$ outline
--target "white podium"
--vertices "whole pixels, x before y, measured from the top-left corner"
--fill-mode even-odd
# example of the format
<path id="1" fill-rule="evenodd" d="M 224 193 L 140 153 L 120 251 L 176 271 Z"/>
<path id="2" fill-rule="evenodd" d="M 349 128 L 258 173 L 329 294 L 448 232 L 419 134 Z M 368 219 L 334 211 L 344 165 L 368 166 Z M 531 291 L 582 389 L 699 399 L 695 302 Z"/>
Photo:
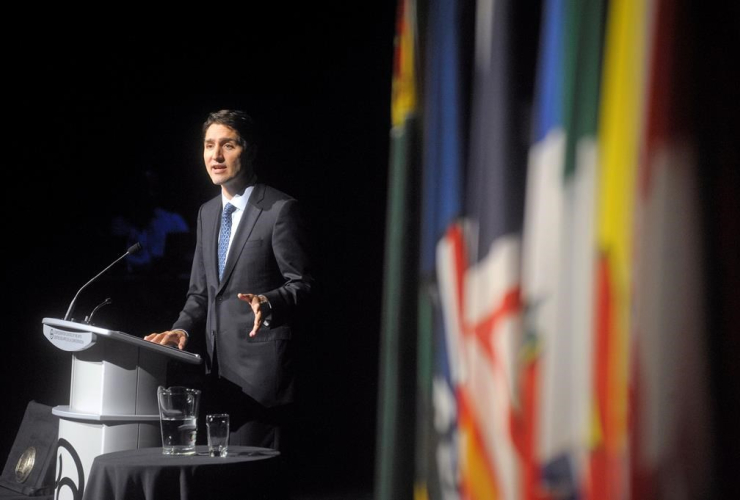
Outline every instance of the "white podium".
<path id="1" fill-rule="evenodd" d="M 70 405 L 53 407 L 52 413 L 59 416 L 59 444 L 56 460 L 57 485 L 54 499 L 63 500 L 76 500 L 81 498 L 94 458 L 104 453 L 162 445 L 157 398 L 157 387 L 166 383 L 167 363 L 172 360 L 199 365 L 202 361 L 199 355 L 152 343 L 126 333 L 61 319 L 43 318 L 43 335 L 59 349 L 73 353 L 71 380 Z"/>

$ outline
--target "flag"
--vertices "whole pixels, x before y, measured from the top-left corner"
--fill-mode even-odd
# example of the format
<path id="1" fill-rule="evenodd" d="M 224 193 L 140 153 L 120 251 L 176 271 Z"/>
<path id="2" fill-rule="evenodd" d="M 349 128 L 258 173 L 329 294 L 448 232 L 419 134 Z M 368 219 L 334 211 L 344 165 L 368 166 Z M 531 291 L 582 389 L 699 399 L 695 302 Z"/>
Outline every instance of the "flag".
<path id="1" fill-rule="evenodd" d="M 436 264 L 437 243 L 457 221 L 462 211 L 463 175 L 465 143 L 463 63 L 460 59 L 460 30 L 463 19 L 459 0 L 430 0 L 426 10 L 427 28 L 425 39 L 423 164 L 419 299 L 419 336 L 418 341 L 419 377 L 417 421 L 417 470 L 415 482 L 415 499 L 457 499 L 459 488 L 458 414 L 456 387 L 459 379 L 457 346 L 449 336 L 437 285 Z"/>
<path id="2" fill-rule="evenodd" d="M 643 90 L 644 86 L 646 3 L 640 0 L 626 0 L 609 4 L 605 40 L 599 125 L 599 177 L 597 185 L 596 246 L 597 255 L 596 286 L 596 335 L 594 347 L 594 390 L 595 396 L 588 491 L 589 498 L 618 499 L 628 495 L 628 417 L 629 351 L 632 301 L 634 202 L 639 140 L 642 129 Z"/>
<path id="3" fill-rule="evenodd" d="M 540 414 L 542 437 L 539 446 L 543 480 L 533 491 L 540 489 L 560 498 L 583 498 L 589 473 L 588 462 L 593 398 L 594 292 L 596 193 L 598 174 L 598 113 L 600 76 L 604 29 L 605 2 L 596 0 L 567 0 L 564 5 L 564 15 L 561 101 L 565 144 L 562 178 L 560 258 L 556 292 L 557 321 L 551 343 L 542 349 L 544 359 L 550 358 L 550 371 L 554 376 L 543 375 L 541 384 L 543 405 Z"/>
<path id="4" fill-rule="evenodd" d="M 633 312 L 634 316 L 630 350 L 630 492 L 633 499 L 673 498 L 679 494 L 687 498 L 715 498 L 709 478 L 713 476 L 710 439 L 711 423 L 709 388 L 705 284 L 699 177 L 695 132 L 692 128 L 690 82 L 691 55 L 683 41 L 692 30 L 686 2 L 658 0 L 653 4 L 648 26 L 645 125 L 640 144 L 640 159 L 637 177 L 634 258 Z"/>
<path id="5" fill-rule="evenodd" d="M 512 52 L 518 50 L 512 28 L 517 7 L 510 2 L 480 0 L 474 13 L 476 40 L 473 62 L 472 96 L 469 113 L 462 107 L 467 104 L 459 94 L 468 81 L 462 73 L 468 62 L 457 58 L 462 49 L 460 28 L 473 19 L 455 2 L 430 3 L 428 69 L 427 132 L 425 143 L 423 233 L 422 242 L 420 346 L 430 382 L 431 408 L 422 406 L 418 414 L 434 416 L 433 439 L 420 439 L 420 460 L 428 459 L 427 474 L 420 476 L 417 498 L 471 499 L 520 498 L 521 484 L 517 426 L 518 342 L 520 338 L 520 234 L 522 222 L 526 150 L 520 131 L 524 128 L 521 110 L 527 102 L 526 88 L 514 79 L 518 62 Z M 468 114 L 471 119 L 469 131 L 463 120 Z"/>
<path id="6" fill-rule="evenodd" d="M 384 271 L 380 357 L 380 373 L 375 481 L 376 499 L 409 499 L 413 492 L 416 376 L 416 335 L 418 264 L 419 206 L 418 187 L 420 176 L 420 127 L 418 99 L 417 34 L 415 0 L 403 0 L 398 3 L 392 88 L 392 118 L 390 149 L 386 244 Z"/>
<path id="7" fill-rule="evenodd" d="M 438 286 L 445 322 L 447 337 L 456 346 L 457 379 L 455 389 L 458 413 L 460 496 L 466 499 L 519 499 L 521 494 L 521 457 L 517 442 L 520 412 L 518 378 L 518 345 L 521 336 L 520 319 L 520 242 L 524 203 L 523 198 L 526 167 L 526 144 L 519 132 L 525 127 L 520 111 L 528 101 L 527 88 L 515 80 L 519 66 L 515 54 L 524 52 L 513 26 L 523 8 L 519 2 L 479 0 L 476 5 L 469 154 L 465 174 L 465 193 L 462 216 L 437 244 L 437 266 Z"/>
<path id="8" fill-rule="evenodd" d="M 564 0 L 546 0 L 543 5 L 533 112 L 534 135 L 528 158 L 522 251 L 522 294 L 524 305 L 524 334 L 523 343 L 524 361 L 522 386 L 530 391 L 523 408 L 525 426 L 522 431 L 527 438 L 524 454 L 526 475 L 524 499 L 539 498 L 541 493 L 558 488 L 570 493 L 574 488 L 574 476 L 567 460 L 566 449 L 569 435 L 564 433 L 569 415 L 567 404 L 568 394 L 563 392 L 567 370 L 563 365 L 567 360 L 565 348 L 558 350 L 561 345 L 558 336 L 559 313 L 563 297 L 558 293 L 562 258 L 563 179 L 566 141 L 563 92 L 565 81 L 565 31 L 566 13 Z"/>
<path id="9" fill-rule="evenodd" d="M 430 0 L 417 15 L 426 20 L 422 58 L 424 93 L 417 83 L 416 132 L 416 149 L 393 149 L 391 189 L 387 255 L 382 376 L 383 436 L 378 452 L 378 498 L 408 498 L 409 486 L 404 477 L 413 469 L 415 500 L 537 499 L 589 499 L 710 497 L 714 494 L 706 330 L 701 207 L 698 185 L 698 154 L 689 113 L 691 102 L 686 34 L 692 34 L 688 1 L 543 0 L 539 30 L 531 141 L 522 140 L 528 82 L 522 82 L 521 19 L 526 6 L 507 0 L 476 0 L 474 13 L 465 1 Z M 414 198 L 414 182 L 421 186 L 421 199 Z"/>
<path id="10" fill-rule="evenodd" d="M 594 280 L 593 276 L 596 202 L 596 184 L 598 169 L 597 126 L 604 2 L 579 0 L 553 0 L 544 3 L 534 114 L 534 138 L 530 152 L 527 184 L 523 257 L 523 292 L 525 307 L 525 323 L 523 385 L 531 393 L 524 401 L 524 426 L 525 498 L 582 498 L 588 471 L 588 452 L 592 396 L 592 377 Z"/>

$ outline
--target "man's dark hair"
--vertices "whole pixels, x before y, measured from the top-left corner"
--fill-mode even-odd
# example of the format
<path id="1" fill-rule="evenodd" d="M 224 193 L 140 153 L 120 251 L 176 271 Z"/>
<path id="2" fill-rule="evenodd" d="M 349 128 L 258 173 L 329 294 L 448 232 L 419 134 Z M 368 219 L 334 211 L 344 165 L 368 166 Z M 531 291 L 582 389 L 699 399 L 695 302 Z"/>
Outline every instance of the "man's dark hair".
<path id="1" fill-rule="evenodd" d="M 246 112 L 239 110 L 222 109 L 218 111 L 210 113 L 203 125 L 202 130 L 204 139 L 207 130 L 211 125 L 216 124 L 224 125 L 236 131 L 240 138 L 241 144 L 247 151 L 247 154 L 253 163 L 256 156 L 258 143 L 258 136 L 256 123 Z"/>

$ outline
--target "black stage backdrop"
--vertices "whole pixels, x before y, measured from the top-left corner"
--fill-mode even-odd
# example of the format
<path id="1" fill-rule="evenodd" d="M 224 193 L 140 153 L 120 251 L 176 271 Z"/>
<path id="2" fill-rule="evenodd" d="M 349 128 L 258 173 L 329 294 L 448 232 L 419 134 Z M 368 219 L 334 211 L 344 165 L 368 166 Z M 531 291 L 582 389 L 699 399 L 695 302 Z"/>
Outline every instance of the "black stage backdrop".
<path id="1" fill-rule="evenodd" d="M 6 259 L 3 269 L 6 301 L 1 370 L 4 387 L 0 459 L 7 457 L 26 406 L 31 399 L 53 406 L 68 404 L 71 356 L 50 344 L 41 333 L 43 317 L 63 317 L 77 289 L 125 252 L 125 245 L 110 235 L 110 219 L 135 203 L 136 182 L 145 168 L 160 174 L 162 204 L 182 214 L 194 230 L 198 206 L 220 192 L 210 182 L 203 165 L 200 127 L 208 111 L 224 108 L 246 108 L 262 125 L 264 141 L 261 156 L 262 178 L 302 201 L 312 230 L 318 282 L 317 308 L 302 340 L 300 446 L 304 457 L 303 480 L 371 486 L 375 440 L 377 376 L 395 1 L 341 4 L 322 3 L 320 8 L 292 6 L 255 9 L 241 22 L 237 13 L 217 12 L 219 22 L 209 23 L 212 12 L 203 11 L 203 27 L 164 32 L 135 24 L 113 30 L 96 22 L 86 27 L 63 25 L 43 29 L 4 45 L 11 90 L 6 93 L 5 116 L 11 147 L 5 159 L 4 208 Z M 141 336 L 170 327 L 184 299 L 188 265 L 136 277 L 128 276 L 122 262 L 79 295 L 75 317 L 81 319 L 108 296 L 113 302 L 96 313 L 94 324 Z"/>

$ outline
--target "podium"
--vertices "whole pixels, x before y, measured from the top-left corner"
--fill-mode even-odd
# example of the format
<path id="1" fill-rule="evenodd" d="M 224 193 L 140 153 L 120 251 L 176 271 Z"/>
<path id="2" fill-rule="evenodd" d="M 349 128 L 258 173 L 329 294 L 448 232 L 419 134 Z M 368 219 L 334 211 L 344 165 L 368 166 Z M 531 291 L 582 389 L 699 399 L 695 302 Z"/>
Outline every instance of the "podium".
<path id="1" fill-rule="evenodd" d="M 75 500 L 81 498 L 95 457 L 105 453 L 141 448 L 161 446 L 161 438 L 157 397 L 157 387 L 166 383 L 167 364 L 171 360 L 199 365 L 202 361 L 199 355 L 152 343 L 126 333 L 77 322 L 51 318 L 43 318 L 43 335 L 57 348 L 72 353 L 70 403 L 66 405 L 54 407 L 51 412 L 59 417 L 59 436 L 56 463 L 57 482 L 55 500 Z"/>

